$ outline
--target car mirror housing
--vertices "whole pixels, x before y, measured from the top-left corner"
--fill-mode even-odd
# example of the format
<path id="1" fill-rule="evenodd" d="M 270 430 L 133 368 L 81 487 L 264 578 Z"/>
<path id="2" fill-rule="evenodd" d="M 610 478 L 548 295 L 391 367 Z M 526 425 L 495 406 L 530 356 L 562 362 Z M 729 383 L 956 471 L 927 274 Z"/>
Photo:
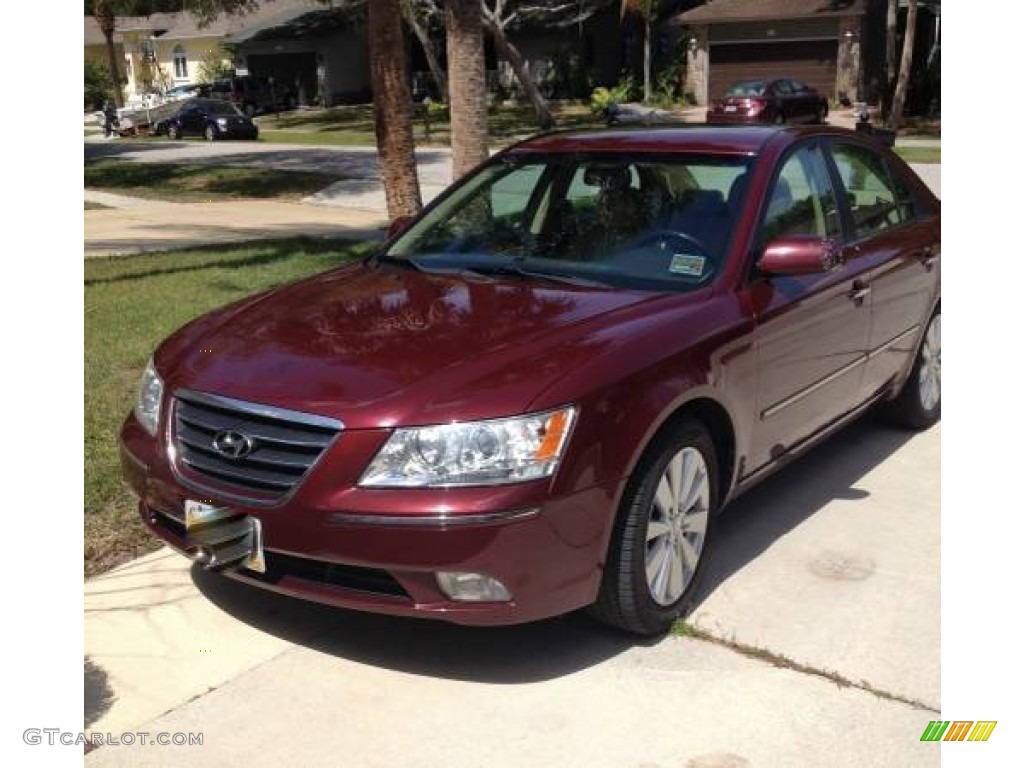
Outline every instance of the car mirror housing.
<path id="1" fill-rule="evenodd" d="M 406 229 L 413 219 L 413 216 L 398 216 L 389 223 L 386 232 L 386 238 L 389 239 L 399 234 Z"/>
<path id="2" fill-rule="evenodd" d="M 840 265 L 839 251 L 835 242 L 831 239 L 814 236 L 790 236 L 771 241 L 762 254 L 757 264 L 759 271 L 767 275 L 795 275 L 824 273 L 834 269 Z"/>

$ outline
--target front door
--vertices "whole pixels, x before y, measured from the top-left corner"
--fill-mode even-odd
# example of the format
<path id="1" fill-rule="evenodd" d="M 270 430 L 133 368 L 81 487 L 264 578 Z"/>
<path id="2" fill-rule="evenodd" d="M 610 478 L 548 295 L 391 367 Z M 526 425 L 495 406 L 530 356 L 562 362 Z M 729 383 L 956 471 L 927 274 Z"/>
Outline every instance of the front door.
<path id="1" fill-rule="evenodd" d="M 863 368 L 869 336 L 870 306 L 864 299 L 863 289 L 869 266 L 850 252 L 846 252 L 843 265 L 827 273 L 796 276 L 764 276 L 754 272 L 742 298 L 754 314 L 757 363 L 757 398 L 751 449 L 746 469 L 752 472 L 780 456 L 863 401 Z M 768 193 L 757 242 L 758 253 L 775 238 L 803 234 L 841 240 L 842 228 L 833 185 L 820 144 L 813 139 L 798 146 L 784 157 Z"/>

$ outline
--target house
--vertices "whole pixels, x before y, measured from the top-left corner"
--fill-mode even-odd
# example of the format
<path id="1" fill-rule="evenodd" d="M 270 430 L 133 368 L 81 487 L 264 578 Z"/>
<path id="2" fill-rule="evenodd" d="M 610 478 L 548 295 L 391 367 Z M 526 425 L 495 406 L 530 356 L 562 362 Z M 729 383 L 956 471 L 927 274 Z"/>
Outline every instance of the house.
<path id="1" fill-rule="evenodd" d="M 844 103 L 859 100 L 876 101 L 884 85 L 886 0 L 713 0 L 673 17 L 670 23 L 683 31 L 683 38 L 687 47 L 685 92 L 701 106 L 723 95 L 729 84 L 783 75 L 805 82 L 829 98 Z M 922 64 L 937 47 L 941 0 L 921 0 L 915 52 L 923 51 Z M 900 3 L 901 25 L 905 16 L 906 0 Z"/>
<path id="2" fill-rule="evenodd" d="M 722 96 L 727 88 L 735 82 L 778 76 L 787 76 L 805 82 L 829 98 L 853 101 L 863 87 L 864 69 L 861 44 L 865 29 L 865 16 L 870 5 L 877 5 L 876 0 L 712 0 L 706 4 L 680 14 L 671 23 L 685 28 L 687 59 L 685 91 L 697 103 L 703 105 Z"/>
<path id="3" fill-rule="evenodd" d="M 237 74 L 263 75 L 295 85 L 301 101 L 310 102 L 320 98 L 327 103 L 369 98 L 369 66 L 364 32 L 358 20 L 341 10 L 333 9 L 316 0 L 269 0 L 245 15 L 222 15 L 203 27 L 188 12 L 157 14 L 147 17 L 117 17 L 114 40 L 128 99 L 153 91 L 162 92 L 171 87 L 200 82 L 204 62 L 232 65 Z M 85 16 L 85 58 L 107 64 L 106 42 L 93 17 Z"/>

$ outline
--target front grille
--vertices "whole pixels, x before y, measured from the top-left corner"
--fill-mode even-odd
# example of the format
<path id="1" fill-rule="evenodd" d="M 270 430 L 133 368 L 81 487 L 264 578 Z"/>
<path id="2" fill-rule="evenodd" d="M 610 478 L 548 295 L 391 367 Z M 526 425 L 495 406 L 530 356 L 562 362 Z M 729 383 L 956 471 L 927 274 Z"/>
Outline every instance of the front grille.
<path id="1" fill-rule="evenodd" d="M 203 487 L 215 493 L 226 491 L 242 499 L 260 503 L 272 503 L 286 497 L 309 471 L 341 430 L 342 424 L 334 419 L 202 393 L 184 390 L 176 392 L 173 407 L 173 440 L 184 479 L 201 484 L 204 479 L 217 484 Z M 230 458 L 213 445 L 217 436 L 228 432 L 241 434 L 250 440 L 251 451 L 240 458 Z"/>
<path id="2" fill-rule="evenodd" d="M 249 578 L 274 585 L 286 576 L 310 582 L 333 586 L 365 593 L 409 599 L 409 595 L 397 580 L 386 571 L 358 566 L 308 559 L 265 550 L 264 554 L 266 567 L 265 573 L 259 573 L 242 568 L 240 572 Z"/>

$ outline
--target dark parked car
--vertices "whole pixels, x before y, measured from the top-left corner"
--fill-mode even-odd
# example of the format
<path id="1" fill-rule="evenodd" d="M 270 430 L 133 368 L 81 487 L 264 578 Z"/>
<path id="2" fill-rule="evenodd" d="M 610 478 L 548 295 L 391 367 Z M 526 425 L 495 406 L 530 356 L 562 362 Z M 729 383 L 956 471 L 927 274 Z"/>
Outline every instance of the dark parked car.
<path id="1" fill-rule="evenodd" d="M 176 113 L 169 119 L 158 124 L 156 133 L 165 133 L 170 139 L 177 139 L 190 135 L 200 135 L 211 141 L 228 138 L 254 139 L 258 138 L 258 128 L 249 117 L 243 114 L 231 103 L 214 99 L 196 98 L 184 101 Z"/>
<path id="2" fill-rule="evenodd" d="M 737 83 L 729 88 L 723 97 L 715 102 L 707 111 L 707 122 L 712 123 L 784 123 L 789 122 L 824 123 L 828 114 L 828 101 L 816 91 L 803 83 L 787 78 L 779 78 L 770 80 Z"/>
<path id="3" fill-rule="evenodd" d="M 547 134 L 510 147 L 454 186 L 411 222 L 397 222 L 389 241 L 371 257 L 236 303 L 191 322 L 160 345 L 144 373 L 138 405 L 121 430 L 123 474 L 139 497 L 140 516 L 155 535 L 212 569 L 274 591 L 344 607 L 472 624 L 504 624 L 535 620 L 587 606 L 604 621 L 637 633 L 660 633 L 691 604 L 723 506 L 777 468 L 876 404 L 902 425 L 923 429 L 940 418 L 940 203 L 902 160 L 870 138 L 832 127 L 692 127 Z"/>
<path id="4" fill-rule="evenodd" d="M 294 90 L 269 78 L 246 75 L 220 79 L 213 82 L 209 93 L 210 97 L 230 101 L 238 106 L 246 115 L 250 116 L 279 109 L 294 109 L 297 100 Z"/>

